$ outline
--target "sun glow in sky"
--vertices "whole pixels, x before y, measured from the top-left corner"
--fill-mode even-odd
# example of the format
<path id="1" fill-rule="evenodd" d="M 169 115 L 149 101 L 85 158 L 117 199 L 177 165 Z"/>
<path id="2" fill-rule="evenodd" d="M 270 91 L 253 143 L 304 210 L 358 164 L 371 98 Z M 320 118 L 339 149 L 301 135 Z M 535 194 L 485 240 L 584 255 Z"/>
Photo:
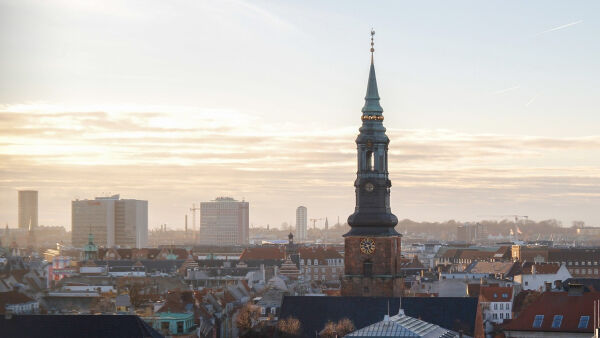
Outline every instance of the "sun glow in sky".
<path id="1" fill-rule="evenodd" d="M 16 227 L 18 189 L 39 189 L 40 224 L 70 226 L 70 200 L 112 194 L 149 201 L 149 226 L 181 227 L 191 204 L 226 195 L 251 202 L 250 222 L 255 225 L 293 223 L 297 205 L 307 205 L 310 217 L 345 220 L 354 207 L 355 147 L 368 72 L 370 28 L 376 29 L 375 63 L 390 145 L 390 174 L 392 182 L 392 209 L 399 219 L 438 221 L 453 219 L 467 221 L 480 219 L 479 215 L 520 214 L 538 220 L 556 217 L 568 226 L 572 220 L 583 220 L 590 225 L 600 224 L 600 118 L 597 99 L 600 94 L 600 48 L 598 42 L 600 3 L 593 1 L 572 2 L 538 1 L 455 1 L 391 2 L 253 1 L 0 1 L 0 221 Z"/>

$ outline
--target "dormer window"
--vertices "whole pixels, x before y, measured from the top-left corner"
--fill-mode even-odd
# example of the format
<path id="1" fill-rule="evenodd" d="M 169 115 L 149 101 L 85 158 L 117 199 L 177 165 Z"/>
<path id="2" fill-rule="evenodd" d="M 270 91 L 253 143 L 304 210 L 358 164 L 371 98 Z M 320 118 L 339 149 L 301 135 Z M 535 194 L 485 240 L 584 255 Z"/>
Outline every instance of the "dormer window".
<path id="1" fill-rule="evenodd" d="M 563 316 L 561 315 L 555 315 L 553 319 L 552 326 L 552 328 L 560 328 L 562 322 Z"/>
<path id="2" fill-rule="evenodd" d="M 544 316 L 545 315 L 536 315 L 533 322 L 533 328 L 541 328 L 543 322 Z"/>

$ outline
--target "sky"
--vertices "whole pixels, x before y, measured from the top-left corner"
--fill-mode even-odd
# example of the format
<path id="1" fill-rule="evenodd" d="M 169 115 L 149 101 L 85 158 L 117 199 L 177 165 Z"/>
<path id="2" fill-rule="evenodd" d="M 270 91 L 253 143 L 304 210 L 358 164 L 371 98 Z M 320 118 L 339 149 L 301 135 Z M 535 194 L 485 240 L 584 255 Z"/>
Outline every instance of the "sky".
<path id="1" fill-rule="evenodd" d="M 600 95 L 600 1 L 232 1 L 140 1 L 0 0 L 0 224 L 17 227 L 17 189 L 39 189 L 39 224 L 70 227 L 70 201 L 112 194 L 149 201 L 149 227 L 181 228 L 192 204 L 227 195 L 250 202 L 250 223 L 254 226 L 294 224 L 296 206 L 307 206 L 309 217 L 345 221 L 354 207 L 355 143 L 367 83 L 371 27 L 375 30 L 375 66 L 390 144 L 390 177 L 392 181 L 392 210 L 399 218 L 426 221 L 501 219 L 503 215 L 526 215 L 535 220 L 556 218 L 568 226 L 576 219 L 600 227 L 600 117 L 597 99 Z"/>

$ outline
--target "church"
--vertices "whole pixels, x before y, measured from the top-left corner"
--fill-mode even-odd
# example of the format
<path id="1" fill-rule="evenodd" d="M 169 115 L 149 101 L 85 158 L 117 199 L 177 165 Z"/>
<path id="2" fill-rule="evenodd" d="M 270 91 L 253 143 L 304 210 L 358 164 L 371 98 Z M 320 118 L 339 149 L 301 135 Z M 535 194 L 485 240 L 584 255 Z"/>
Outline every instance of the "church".
<path id="1" fill-rule="evenodd" d="M 388 318 L 415 318 L 428 323 L 426 327 L 439 326 L 441 331 L 453 330 L 455 334 L 443 335 L 449 337 L 462 335 L 473 336 L 478 300 L 474 297 L 403 297 L 403 279 L 400 274 L 401 260 L 401 236 L 394 228 L 398 222 L 390 207 L 390 183 L 388 169 L 388 147 L 390 141 L 385 132 L 383 110 L 380 104 L 374 64 L 373 30 L 371 36 L 371 61 L 366 96 L 361 118 L 362 122 L 356 142 L 357 148 L 357 176 L 354 183 L 356 198 L 355 212 L 347 218 L 350 229 L 344 236 L 345 244 L 344 274 L 341 281 L 341 296 L 284 296 L 279 318 L 297 318 L 301 324 L 301 337 L 312 337 L 323 329 L 327 322 L 348 319 L 358 328 L 366 328 L 356 332 L 355 336 L 369 335 L 383 334 L 382 327 L 395 327 Z M 428 336 L 415 333 L 410 332 L 410 336 Z M 391 313 L 399 315 L 390 317 Z"/>
<path id="2" fill-rule="evenodd" d="M 379 96 L 374 63 L 374 31 L 371 31 L 371 62 L 366 95 L 361 118 L 362 122 L 356 142 L 357 146 L 357 177 L 354 183 L 356 198 L 355 212 L 347 218 L 351 230 L 345 234 L 345 266 L 341 292 L 343 296 L 372 296 L 389 297 L 402 295 L 403 281 L 400 275 L 401 236 L 394 228 L 398 222 L 397 217 L 390 210 L 390 192 L 391 184 L 388 171 L 388 147 L 390 141 L 386 134 L 386 129 L 383 125 L 384 118 Z"/>

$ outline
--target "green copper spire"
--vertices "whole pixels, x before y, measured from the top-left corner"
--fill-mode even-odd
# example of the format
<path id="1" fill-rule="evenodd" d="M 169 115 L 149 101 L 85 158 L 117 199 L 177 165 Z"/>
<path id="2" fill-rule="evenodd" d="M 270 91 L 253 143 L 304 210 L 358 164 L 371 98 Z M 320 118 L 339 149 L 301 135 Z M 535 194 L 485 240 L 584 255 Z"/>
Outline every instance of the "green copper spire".
<path id="1" fill-rule="evenodd" d="M 379 103 L 380 97 L 379 97 L 374 64 L 374 60 L 373 56 L 374 50 L 374 38 L 375 32 L 373 29 L 371 32 L 371 62 L 367 90 L 365 98 L 365 104 L 362 110 L 364 116 L 369 113 L 373 113 L 380 116 L 383 110 Z"/>

